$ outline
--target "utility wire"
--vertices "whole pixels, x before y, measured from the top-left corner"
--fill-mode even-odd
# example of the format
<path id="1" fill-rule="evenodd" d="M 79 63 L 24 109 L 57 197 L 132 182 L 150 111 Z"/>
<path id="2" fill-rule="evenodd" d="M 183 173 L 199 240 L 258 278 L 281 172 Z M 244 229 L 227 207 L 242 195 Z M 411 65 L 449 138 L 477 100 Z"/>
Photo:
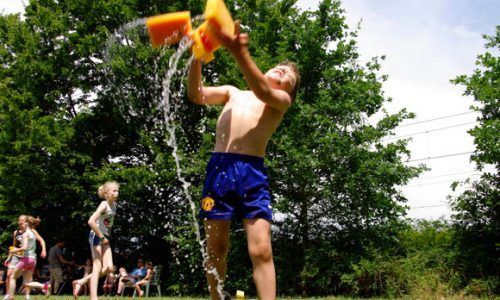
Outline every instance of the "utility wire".
<path id="1" fill-rule="evenodd" d="M 473 175 L 478 174 L 483 174 L 481 173 L 476 173 L 476 171 L 462 171 L 464 172 L 460 172 L 444 174 L 432 176 L 423 177 L 419 177 L 417 178 L 421 180 L 428 179 L 443 177 L 452 176 L 456 175 L 469 174 Z M 470 174 L 473 173 L 475 174 Z"/>
<path id="2" fill-rule="evenodd" d="M 477 174 L 478 170 L 474 170 L 464 171 L 453 173 L 444 174 L 429 176 L 423 177 L 419 177 L 416 179 L 423 180 L 435 178 L 451 176 L 457 175 L 468 174 L 475 175 L 479 174 L 481 175 L 490 172 L 496 172 L 496 169 L 494 168 L 490 168 L 492 169 L 485 169 L 480 171 L 483 173 L 478 173 Z"/>
<path id="3" fill-rule="evenodd" d="M 414 133 L 408 134 L 392 137 L 388 137 L 385 141 L 392 140 L 407 137 L 409 137 L 421 134 L 426 134 L 432 132 L 453 128 L 477 123 L 476 121 L 471 121 L 473 122 L 468 122 L 459 124 L 442 127 L 434 129 L 427 130 Z"/>
<path id="4" fill-rule="evenodd" d="M 448 206 L 448 204 L 441 204 L 439 205 L 434 205 L 422 206 L 414 207 L 410 207 L 410 209 L 419 209 L 428 208 L 439 207 Z"/>
<path id="5" fill-rule="evenodd" d="M 405 187 L 418 187 L 423 186 L 440 184 L 453 182 L 467 179 L 469 178 L 454 178 L 456 179 L 451 179 L 443 181 L 430 182 L 424 183 L 418 183 L 402 186 Z M 470 175 L 470 176 L 474 176 L 481 175 L 483 174 L 478 173 Z"/>
<path id="6" fill-rule="evenodd" d="M 406 162 L 412 162 L 429 160 L 436 159 L 444 158 L 448 157 L 464 155 L 469 154 L 471 154 L 475 151 L 470 151 L 466 152 L 456 153 L 451 154 L 436 156 L 430 156 L 426 158 L 421 158 L 409 160 Z"/>
<path id="7" fill-rule="evenodd" d="M 476 113 L 476 111 L 466 111 L 468 112 L 456 113 L 458 114 L 447 115 L 431 119 L 419 121 L 411 123 L 401 125 L 397 126 L 397 128 L 409 126 L 418 124 L 430 122 L 443 119 L 454 117 L 467 114 Z"/>

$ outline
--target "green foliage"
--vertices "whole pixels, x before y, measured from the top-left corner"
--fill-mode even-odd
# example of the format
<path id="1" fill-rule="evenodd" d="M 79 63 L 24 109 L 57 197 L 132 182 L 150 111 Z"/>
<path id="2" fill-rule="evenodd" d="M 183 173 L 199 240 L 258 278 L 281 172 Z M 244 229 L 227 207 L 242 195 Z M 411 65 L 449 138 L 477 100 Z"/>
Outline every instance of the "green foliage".
<path id="1" fill-rule="evenodd" d="M 166 241 L 173 246 L 170 255 L 169 268 L 171 271 L 167 279 L 167 289 L 170 294 L 179 296 L 201 294 L 206 290 L 205 277 L 202 264 L 203 259 L 200 250 L 200 246 L 197 242 L 193 226 L 184 226 L 175 228 L 172 234 L 166 237 Z"/>
<path id="2" fill-rule="evenodd" d="M 476 150 L 472 158 L 478 165 L 481 169 L 486 164 L 493 164 L 498 168 L 500 160 L 500 140 L 498 133 L 500 130 L 500 110 L 499 106 L 500 92 L 500 58 L 497 53 L 500 48 L 500 26 L 497 26 L 495 35 L 491 36 L 485 36 L 487 49 L 492 49 L 492 52 L 486 52 L 478 56 L 476 63 L 479 68 L 475 70 L 473 74 L 469 76 L 463 75 L 457 77 L 452 82 L 456 84 L 460 84 L 465 86 L 464 96 L 472 96 L 477 104 L 471 108 L 481 113 L 481 117 L 478 119 L 479 125 L 474 128 L 469 132 L 474 138 L 474 142 L 476 146 Z"/>
<path id="3" fill-rule="evenodd" d="M 451 241 L 453 236 L 453 231 L 451 225 L 443 221 L 419 221 L 398 234 L 399 244 L 397 248 L 391 249 L 380 249 L 356 262 L 352 262 L 351 271 L 341 275 L 342 285 L 347 292 L 353 295 L 365 297 L 371 297 L 375 295 L 381 295 L 391 298 L 398 298 L 408 294 L 413 298 L 442 297 L 447 297 L 455 293 L 455 285 L 460 276 L 451 266 L 453 261 L 454 251 Z"/>
<path id="4" fill-rule="evenodd" d="M 27 8 L 25 20 L 13 15 L 0 17 L 0 142 L 0 220 L 2 245 L 7 245 L 17 214 L 26 213 L 42 216 L 40 231 L 51 246 L 58 236 L 65 236 L 81 258 L 88 256 L 86 221 L 99 202 L 95 191 L 103 181 L 113 179 L 122 183 L 118 217 L 114 229 L 113 248 L 117 265 L 127 264 L 138 254 L 165 266 L 165 285 L 172 294 L 206 294 L 198 242 L 195 238 L 190 207 L 178 179 L 172 152 L 171 133 L 165 127 L 162 94 L 163 78 L 169 68 L 168 61 L 175 49 L 153 49 L 139 28 L 126 30 L 122 25 L 153 14 L 189 9 L 195 15 L 202 11 L 203 1 L 68 0 L 63 2 L 51 0 L 32 0 Z M 405 140 L 387 144 L 381 142 L 403 120 L 414 116 L 404 110 L 394 115 L 386 115 L 375 125 L 369 119 L 388 101 L 381 89 L 386 76 L 378 73 L 383 58 L 375 58 L 366 65 L 357 63 L 356 33 L 347 28 L 340 1 L 324 0 L 314 12 L 298 11 L 293 0 L 226 1 L 235 18 L 240 19 L 250 37 L 250 51 L 263 71 L 286 59 L 297 61 L 302 77 L 302 84 L 297 98 L 269 145 L 267 159 L 277 215 L 273 228 L 279 288 L 288 294 L 323 295 L 350 291 L 355 294 L 399 294 L 398 284 L 389 292 L 385 287 L 355 288 L 348 284 L 364 274 L 375 272 L 385 256 L 375 256 L 376 249 L 397 249 L 399 231 L 404 229 L 405 199 L 397 187 L 419 174 L 424 167 L 407 167 L 402 160 L 409 154 Z M 194 106 L 185 100 L 182 75 L 172 78 L 169 103 L 176 111 L 169 121 L 176 125 L 175 134 L 184 177 L 192 184 L 189 189 L 196 203 L 200 197 L 206 159 L 212 150 L 216 118 L 220 108 Z M 251 273 L 243 232 L 235 232 L 231 249 L 228 289 L 243 287 L 252 293 Z M 216 51 L 216 60 L 204 67 L 206 84 L 232 84 L 242 88 L 246 85 L 235 63 L 225 51 Z M 389 278 L 400 271 L 382 264 L 383 275 L 368 278 Z M 184 69 L 188 55 L 183 55 L 179 68 Z"/>
<path id="5" fill-rule="evenodd" d="M 456 264 L 465 277 L 464 283 L 468 293 L 476 294 L 480 293 L 487 294 L 500 293 L 500 258 L 498 254 L 500 249 L 500 204 L 498 200 L 500 196 L 499 184 L 500 140 L 498 133 L 500 129 L 500 59 L 498 55 L 500 47 L 500 26 L 497 26 L 494 36 L 485 36 L 486 42 L 486 48 L 493 50 L 478 56 L 476 63 L 478 67 L 471 76 L 462 75 L 452 80 L 456 84 L 465 85 L 464 95 L 473 96 L 475 103 L 473 109 L 479 112 L 478 125 L 468 132 L 473 136 L 476 149 L 471 158 L 477 165 L 478 169 L 482 170 L 487 165 L 495 166 L 495 171 L 484 173 L 478 181 L 467 180 L 462 184 L 470 186 L 462 194 L 452 200 L 455 213 L 453 217 L 456 234 L 454 241 L 458 252 Z M 455 183 L 454 188 L 459 187 L 460 183 Z"/>

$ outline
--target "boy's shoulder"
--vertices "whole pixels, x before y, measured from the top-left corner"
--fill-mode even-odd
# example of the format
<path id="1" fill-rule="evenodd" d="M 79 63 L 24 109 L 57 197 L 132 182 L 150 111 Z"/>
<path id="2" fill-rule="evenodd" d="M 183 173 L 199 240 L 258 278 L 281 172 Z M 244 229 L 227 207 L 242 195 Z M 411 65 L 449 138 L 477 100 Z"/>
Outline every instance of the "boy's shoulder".
<path id="1" fill-rule="evenodd" d="M 254 93 L 252 90 L 248 89 L 241 89 L 235 86 L 231 85 L 225 85 L 222 87 L 224 87 L 234 96 L 236 96 L 238 94 L 250 94 L 254 95 Z"/>
<path id="2" fill-rule="evenodd" d="M 223 86 L 219 86 L 226 89 L 231 92 L 236 92 L 241 91 L 240 89 L 233 85 L 221 85 Z"/>

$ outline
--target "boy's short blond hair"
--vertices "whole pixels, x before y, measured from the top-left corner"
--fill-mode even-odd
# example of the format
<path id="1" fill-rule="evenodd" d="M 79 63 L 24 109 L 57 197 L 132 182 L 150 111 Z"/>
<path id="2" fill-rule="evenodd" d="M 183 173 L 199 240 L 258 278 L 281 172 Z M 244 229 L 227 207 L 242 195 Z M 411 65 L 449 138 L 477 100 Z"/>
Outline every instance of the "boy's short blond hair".
<path id="1" fill-rule="evenodd" d="M 296 81 L 294 85 L 293 89 L 290 95 L 292 99 L 292 103 L 295 100 L 298 90 L 300 86 L 300 75 L 297 64 L 294 62 L 287 60 L 286 60 L 276 65 L 279 66 L 285 66 L 289 68 L 293 71 L 295 75 Z"/>

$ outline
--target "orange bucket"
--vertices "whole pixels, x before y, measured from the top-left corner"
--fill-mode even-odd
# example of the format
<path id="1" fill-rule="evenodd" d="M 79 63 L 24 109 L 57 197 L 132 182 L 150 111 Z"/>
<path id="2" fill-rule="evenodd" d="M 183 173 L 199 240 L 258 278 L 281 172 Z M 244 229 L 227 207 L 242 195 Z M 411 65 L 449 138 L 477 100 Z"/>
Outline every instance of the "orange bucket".
<path id="1" fill-rule="evenodd" d="M 208 0 L 204 12 L 205 22 L 196 29 L 192 37 L 194 41 L 194 44 L 192 50 L 194 55 L 197 59 L 201 59 L 206 63 L 210 62 L 214 57 L 213 52 L 220 48 L 220 44 L 215 37 L 212 30 L 220 30 L 225 34 L 229 36 L 234 36 L 234 23 L 230 14 L 227 8 L 222 0 Z"/>
<path id="2" fill-rule="evenodd" d="M 155 47 L 159 47 L 163 45 L 171 45 L 179 42 L 183 36 L 188 35 L 192 38 L 194 43 L 192 49 L 194 55 L 197 59 L 201 59 L 206 63 L 211 61 L 214 57 L 213 53 L 222 46 L 217 40 L 213 32 L 215 30 L 220 30 L 225 34 L 229 36 L 234 36 L 234 23 L 230 14 L 227 8 L 222 0 L 207 0 L 204 13 L 205 21 L 192 33 L 191 15 L 189 11 L 176 12 L 150 17 L 146 21 L 151 43 Z"/>
<path id="3" fill-rule="evenodd" d="M 151 17 L 146 20 L 146 23 L 148 30 L 151 43 L 154 47 L 159 47 L 163 45 L 171 45 L 179 42 L 182 37 L 189 34 L 192 30 L 190 11 L 179 12 L 169 13 Z"/>

